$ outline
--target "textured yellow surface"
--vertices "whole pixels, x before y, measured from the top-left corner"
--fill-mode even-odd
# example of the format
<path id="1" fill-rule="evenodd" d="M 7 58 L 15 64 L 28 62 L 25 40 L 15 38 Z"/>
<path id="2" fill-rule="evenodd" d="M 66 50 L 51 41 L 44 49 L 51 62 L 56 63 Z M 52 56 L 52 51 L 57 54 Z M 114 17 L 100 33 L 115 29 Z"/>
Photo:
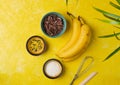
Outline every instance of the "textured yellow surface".
<path id="1" fill-rule="evenodd" d="M 67 16 L 66 11 L 65 0 L 0 0 L 0 85 L 69 85 L 69 84 L 78 68 L 79 64 L 84 57 L 88 55 L 93 56 L 95 60 L 93 67 L 85 74 L 77 79 L 73 85 L 77 85 L 88 76 L 91 72 L 96 71 L 98 72 L 98 75 L 94 77 L 91 81 L 86 84 L 89 85 L 120 85 L 120 52 L 119 52 L 107 61 L 106 62 L 102 62 L 103 59 L 111 52 L 116 48 L 119 46 L 120 42 L 118 41 L 113 37 L 114 38 L 102 39 L 98 38 L 99 35 L 110 34 L 114 31 L 118 32 L 119 30 L 108 24 L 99 21 L 94 18 L 106 18 L 92 8 L 92 6 L 95 6 L 109 11 L 115 13 L 120 14 L 119 10 L 117 10 L 109 5 L 109 1 L 112 1 L 116 3 L 115 0 L 80 0 L 80 2 L 78 2 L 78 6 L 75 8 L 76 2 L 75 4 L 75 0 L 69 0 L 69 3 L 68 10 L 77 16 L 79 15 L 83 17 L 87 24 L 91 25 L 92 32 L 93 34 L 92 41 L 86 52 L 78 59 L 72 62 L 61 62 L 64 66 L 64 72 L 62 76 L 60 78 L 51 80 L 45 77 L 42 71 L 43 65 L 45 61 L 51 58 L 55 58 L 59 59 L 55 56 L 55 52 L 65 44 L 70 37 L 71 36 L 71 32 L 70 25 L 65 34 L 58 38 L 50 38 L 46 36 L 41 32 L 40 27 L 40 21 L 43 15 L 47 13 L 48 12 L 54 11 L 59 12 L 64 15 L 68 22 L 70 21 L 69 17 Z M 29 54 L 26 49 L 26 42 L 29 37 L 33 36 L 34 35 L 38 35 L 43 37 L 46 41 L 48 45 L 48 50 L 43 54 L 37 57 Z"/>

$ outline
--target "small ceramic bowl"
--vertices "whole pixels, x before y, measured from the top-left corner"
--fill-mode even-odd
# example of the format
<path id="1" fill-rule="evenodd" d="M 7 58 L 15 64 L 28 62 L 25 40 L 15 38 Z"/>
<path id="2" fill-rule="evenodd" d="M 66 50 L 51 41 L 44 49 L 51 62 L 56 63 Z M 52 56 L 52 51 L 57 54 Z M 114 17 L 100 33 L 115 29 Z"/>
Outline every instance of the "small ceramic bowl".
<path id="1" fill-rule="evenodd" d="M 40 36 L 34 35 L 36 36 L 32 36 L 27 40 L 26 47 L 27 50 L 31 55 L 38 56 L 44 52 L 46 51 L 46 44 L 43 38 Z"/>
<path id="2" fill-rule="evenodd" d="M 50 12 L 45 15 L 43 17 L 40 24 L 41 24 L 41 28 L 43 32 L 46 36 L 48 36 L 52 38 L 55 38 L 61 36 L 66 30 L 66 19 L 63 17 L 64 16 L 57 12 Z M 61 24 L 62 21 L 62 26 Z M 60 27 L 61 25 L 61 29 Z"/>
<path id="3" fill-rule="evenodd" d="M 43 72 L 45 76 L 51 79 L 55 79 L 61 76 L 63 72 L 63 66 L 61 62 L 59 60 L 55 59 L 51 59 L 47 60 L 44 64 L 43 68 Z"/>

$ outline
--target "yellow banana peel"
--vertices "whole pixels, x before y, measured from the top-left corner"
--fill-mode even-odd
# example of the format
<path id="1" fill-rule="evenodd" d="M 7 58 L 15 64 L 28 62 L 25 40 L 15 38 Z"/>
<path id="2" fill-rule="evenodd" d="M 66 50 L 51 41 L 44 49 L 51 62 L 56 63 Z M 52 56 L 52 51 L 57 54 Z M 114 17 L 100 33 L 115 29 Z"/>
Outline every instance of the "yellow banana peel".
<path id="1" fill-rule="evenodd" d="M 66 46 L 62 46 L 64 47 L 58 51 L 56 55 L 58 55 L 63 52 L 66 51 L 72 47 L 75 42 L 76 44 L 77 39 L 78 40 L 81 30 L 81 28 L 79 28 L 83 25 L 82 24 L 78 19 L 79 18 L 74 18 L 73 21 L 74 22 L 72 28 L 73 28 L 72 32 L 73 31 L 71 38 L 65 45 Z"/>
<path id="2" fill-rule="evenodd" d="M 75 56 L 79 54 L 80 56 L 87 48 L 90 41 L 91 36 L 91 32 L 89 26 L 88 25 L 84 23 L 83 19 L 81 17 L 79 20 L 75 18 L 73 21 L 73 32 L 72 37 L 68 42 L 68 44 L 67 44 L 55 54 L 62 59 L 64 61 L 71 61 L 76 59 L 77 57 Z"/>

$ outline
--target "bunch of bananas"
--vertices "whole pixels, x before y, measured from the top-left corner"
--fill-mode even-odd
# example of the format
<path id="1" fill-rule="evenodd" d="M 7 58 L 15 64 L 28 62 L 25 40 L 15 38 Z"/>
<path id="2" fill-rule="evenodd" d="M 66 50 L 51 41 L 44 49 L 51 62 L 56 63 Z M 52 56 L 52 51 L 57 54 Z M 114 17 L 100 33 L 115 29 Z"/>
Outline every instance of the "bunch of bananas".
<path id="1" fill-rule="evenodd" d="M 73 31 L 71 38 L 65 45 L 65 46 L 60 49 L 56 54 L 56 55 L 64 61 L 71 61 L 77 58 L 78 56 L 76 55 L 81 55 L 86 49 L 87 48 L 91 38 L 91 32 L 89 26 L 85 23 L 81 17 L 75 17 L 70 13 L 67 14 L 70 16 L 72 16 L 72 24 L 73 22 L 72 29 L 72 33 Z"/>

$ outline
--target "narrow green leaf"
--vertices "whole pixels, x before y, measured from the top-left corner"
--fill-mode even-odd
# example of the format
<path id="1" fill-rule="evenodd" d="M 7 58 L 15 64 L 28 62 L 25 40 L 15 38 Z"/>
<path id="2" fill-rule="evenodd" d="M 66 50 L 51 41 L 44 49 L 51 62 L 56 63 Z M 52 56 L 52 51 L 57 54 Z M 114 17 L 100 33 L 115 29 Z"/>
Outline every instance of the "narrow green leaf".
<path id="1" fill-rule="evenodd" d="M 104 61 L 105 61 L 114 55 L 119 51 L 120 51 L 120 46 L 116 49 L 105 58 Z"/>
<path id="2" fill-rule="evenodd" d="M 108 38 L 113 37 L 116 35 L 118 35 L 116 36 L 120 35 L 120 31 L 119 33 L 115 33 L 116 34 L 114 36 L 114 32 L 113 34 L 106 35 L 100 36 L 97 37 L 102 38 Z"/>
<path id="3" fill-rule="evenodd" d="M 108 18 L 116 21 L 120 21 L 120 16 L 113 14 L 103 14 L 104 16 Z"/>
<path id="4" fill-rule="evenodd" d="M 116 0 L 119 5 L 120 5 L 120 0 Z"/>
<path id="5" fill-rule="evenodd" d="M 95 7 L 93 7 L 94 9 L 102 13 L 109 13 L 105 11 Z"/>
<path id="6" fill-rule="evenodd" d="M 119 29 L 120 29 L 120 27 L 113 25 L 115 27 Z"/>
<path id="7" fill-rule="evenodd" d="M 119 16 L 115 14 L 110 13 L 108 12 L 95 7 L 93 7 L 94 9 L 100 12 L 106 17 L 113 20 L 118 21 L 120 21 L 120 16 Z"/>
<path id="8" fill-rule="evenodd" d="M 120 37 L 119 39 L 118 35 L 117 36 L 115 32 L 114 31 L 114 35 L 118 41 L 119 40 L 120 40 Z"/>
<path id="9" fill-rule="evenodd" d="M 118 9 L 119 10 L 120 10 L 120 6 L 117 5 L 112 2 L 110 2 L 110 5 Z"/>
<path id="10" fill-rule="evenodd" d="M 107 23 L 114 25 L 120 25 L 120 22 L 116 21 L 113 21 L 101 19 L 97 19 L 97 20 Z"/>

